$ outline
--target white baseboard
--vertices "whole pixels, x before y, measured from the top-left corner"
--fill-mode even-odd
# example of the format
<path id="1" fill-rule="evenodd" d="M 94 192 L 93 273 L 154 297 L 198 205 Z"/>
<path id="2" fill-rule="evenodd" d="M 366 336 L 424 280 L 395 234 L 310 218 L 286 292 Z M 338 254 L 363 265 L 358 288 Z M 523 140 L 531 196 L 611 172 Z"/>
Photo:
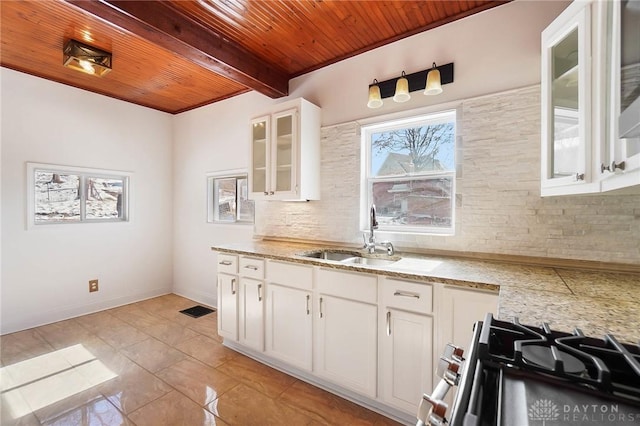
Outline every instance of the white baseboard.
<path id="1" fill-rule="evenodd" d="M 195 291 L 185 288 L 175 287 L 172 289 L 172 293 L 192 300 L 199 303 L 212 307 L 217 307 L 217 298 L 215 294 L 210 293 L 206 292 Z"/>
<path id="2" fill-rule="evenodd" d="M 3 321 L 0 327 L 0 335 L 3 335 L 65 320 L 128 304 L 137 302 L 171 293 L 171 288 L 162 288 L 149 291 L 88 304 L 70 306 L 39 312 L 32 314 L 25 314 L 25 318 L 21 318 L 16 320 Z"/>

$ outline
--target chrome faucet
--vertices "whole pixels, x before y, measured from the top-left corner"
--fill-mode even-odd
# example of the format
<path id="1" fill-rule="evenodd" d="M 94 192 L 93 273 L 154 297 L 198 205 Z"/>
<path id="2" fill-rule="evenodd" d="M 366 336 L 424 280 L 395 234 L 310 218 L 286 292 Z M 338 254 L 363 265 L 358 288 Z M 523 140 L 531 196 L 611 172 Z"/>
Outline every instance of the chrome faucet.
<path id="1" fill-rule="evenodd" d="M 375 204 L 372 204 L 370 210 L 370 215 L 369 220 L 370 228 L 368 242 L 365 234 L 363 234 L 364 244 L 364 248 L 371 254 L 375 253 L 376 246 L 382 246 L 387 250 L 387 254 L 391 256 L 395 253 L 393 245 L 391 242 L 387 241 L 376 243 L 375 239 L 374 230 L 378 228 L 378 223 L 376 217 L 376 211 Z"/>

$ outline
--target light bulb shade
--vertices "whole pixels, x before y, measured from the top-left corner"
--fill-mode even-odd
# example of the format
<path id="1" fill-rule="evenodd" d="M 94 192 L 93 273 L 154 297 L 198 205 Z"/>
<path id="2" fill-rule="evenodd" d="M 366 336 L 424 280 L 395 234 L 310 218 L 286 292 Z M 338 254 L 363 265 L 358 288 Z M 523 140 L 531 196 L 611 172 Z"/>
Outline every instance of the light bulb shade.
<path id="1" fill-rule="evenodd" d="M 432 69 L 428 72 L 427 76 L 426 85 L 424 93 L 426 95 L 436 95 L 441 94 L 443 90 L 441 84 L 441 80 L 440 71 L 436 68 L 436 64 L 434 62 Z"/>
<path id="2" fill-rule="evenodd" d="M 370 108 L 378 108 L 382 106 L 383 102 L 381 98 L 380 88 L 376 83 L 378 82 L 374 80 L 374 84 L 370 86 L 369 89 L 369 93 L 367 106 Z"/>
<path id="3" fill-rule="evenodd" d="M 404 77 L 405 73 L 404 74 L 404 70 L 401 78 L 399 78 L 396 84 L 396 89 L 393 98 L 394 102 L 405 102 L 410 99 L 409 88 L 408 80 Z"/>

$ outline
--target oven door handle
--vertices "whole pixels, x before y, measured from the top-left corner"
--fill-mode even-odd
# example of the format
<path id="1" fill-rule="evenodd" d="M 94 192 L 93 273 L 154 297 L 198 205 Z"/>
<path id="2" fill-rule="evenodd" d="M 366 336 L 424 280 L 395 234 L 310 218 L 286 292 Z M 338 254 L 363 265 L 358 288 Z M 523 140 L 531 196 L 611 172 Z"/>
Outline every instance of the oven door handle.
<path id="1" fill-rule="evenodd" d="M 424 394 L 420 402 L 418 413 L 417 417 L 418 421 L 417 425 L 426 425 L 435 426 L 444 425 L 447 423 L 445 416 L 449 405 L 443 401 L 444 398 L 451 387 L 451 386 L 446 380 L 441 379 L 431 395 Z"/>

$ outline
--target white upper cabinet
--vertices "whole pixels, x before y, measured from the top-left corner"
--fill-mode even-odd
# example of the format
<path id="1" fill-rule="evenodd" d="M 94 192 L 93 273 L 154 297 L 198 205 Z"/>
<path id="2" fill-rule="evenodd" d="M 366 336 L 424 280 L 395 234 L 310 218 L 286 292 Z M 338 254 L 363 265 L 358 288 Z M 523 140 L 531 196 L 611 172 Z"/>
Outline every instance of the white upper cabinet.
<path id="1" fill-rule="evenodd" d="M 251 121 L 251 165 L 249 181 L 249 198 L 271 200 L 319 200 L 320 188 L 320 108 L 301 98 L 276 105 L 272 111 Z"/>
<path id="2" fill-rule="evenodd" d="M 640 184 L 640 0 L 598 2 L 598 8 L 600 14 L 607 17 L 603 25 L 606 63 L 602 65 L 605 72 L 604 80 L 610 83 L 605 92 L 605 110 L 607 126 L 603 129 L 604 139 L 609 143 L 603 144 L 599 171 L 602 175 L 602 190 L 606 191 Z"/>
<path id="3" fill-rule="evenodd" d="M 542 77 L 541 82 L 542 116 L 542 159 L 541 182 L 542 195 L 552 195 L 591 192 L 595 191 L 591 174 L 591 119 L 591 51 L 590 10 L 588 4 L 575 2 L 566 9 L 542 34 Z"/>
<path id="4" fill-rule="evenodd" d="M 634 111 L 628 107 L 637 99 L 640 79 L 640 0 L 607 1 L 603 0 L 580 1 L 576 0 L 542 32 L 542 77 L 541 81 L 542 119 L 541 196 L 595 193 L 640 185 L 640 134 L 624 134 L 625 120 L 640 124 L 640 102 Z"/>

